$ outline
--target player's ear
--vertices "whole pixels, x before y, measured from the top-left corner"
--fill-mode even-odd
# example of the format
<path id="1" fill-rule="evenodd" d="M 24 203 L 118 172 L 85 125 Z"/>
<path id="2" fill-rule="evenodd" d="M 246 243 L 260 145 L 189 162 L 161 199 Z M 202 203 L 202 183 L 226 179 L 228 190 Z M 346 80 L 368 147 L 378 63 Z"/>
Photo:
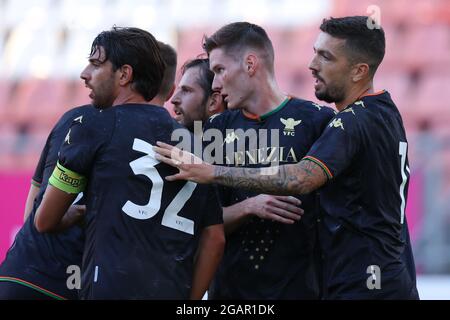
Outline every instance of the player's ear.
<path id="1" fill-rule="evenodd" d="M 357 82 L 368 77 L 369 77 L 369 65 L 365 63 L 358 63 L 354 65 L 351 73 L 351 77 L 353 82 Z"/>
<path id="2" fill-rule="evenodd" d="M 250 77 L 254 75 L 258 66 L 259 62 L 258 57 L 253 53 L 248 53 L 245 59 L 245 69 L 249 75 Z"/>
<path id="3" fill-rule="evenodd" d="M 124 86 L 132 82 L 133 76 L 133 69 L 130 65 L 126 64 L 123 64 L 119 69 L 119 84 L 122 86 Z"/>
<path id="4" fill-rule="evenodd" d="M 220 113 L 224 111 L 224 107 L 223 98 L 220 92 L 213 92 L 209 99 L 208 100 L 207 107 L 207 111 L 208 115 L 213 115 L 217 113 Z"/>

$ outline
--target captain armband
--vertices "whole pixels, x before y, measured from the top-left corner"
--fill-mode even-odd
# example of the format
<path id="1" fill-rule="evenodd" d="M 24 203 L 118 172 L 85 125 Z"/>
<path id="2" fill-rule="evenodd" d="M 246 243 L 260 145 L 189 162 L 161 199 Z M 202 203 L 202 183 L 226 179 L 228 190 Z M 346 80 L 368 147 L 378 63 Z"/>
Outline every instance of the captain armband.
<path id="1" fill-rule="evenodd" d="M 85 190 L 87 180 L 84 176 L 65 168 L 57 162 L 54 170 L 48 182 L 53 186 L 65 192 L 72 194 L 77 194 Z"/>

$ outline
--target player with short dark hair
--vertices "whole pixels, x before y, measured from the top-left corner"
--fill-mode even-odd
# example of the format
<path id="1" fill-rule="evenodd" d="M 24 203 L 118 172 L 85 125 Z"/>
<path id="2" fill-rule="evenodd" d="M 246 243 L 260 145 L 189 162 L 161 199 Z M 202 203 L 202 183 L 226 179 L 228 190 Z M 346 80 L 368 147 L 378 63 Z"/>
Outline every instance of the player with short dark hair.
<path id="1" fill-rule="evenodd" d="M 205 37 L 203 43 L 203 48 L 208 54 L 215 49 L 219 48 L 230 57 L 239 60 L 243 52 L 248 48 L 252 48 L 258 50 L 259 56 L 259 61 L 264 63 L 266 68 L 269 73 L 274 73 L 274 51 L 273 46 L 265 30 L 260 26 L 246 22 L 237 22 L 235 23 L 231 23 L 221 28 L 209 37 Z"/>
<path id="2" fill-rule="evenodd" d="M 219 129 L 225 141 L 215 141 L 223 146 L 224 157 L 218 160 L 233 166 L 242 166 L 256 168 L 266 166 L 277 160 L 284 164 L 298 161 L 310 147 L 334 113 L 328 108 L 319 106 L 307 101 L 286 96 L 277 86 L 273 70 L 273 50 L 271 42 L 264 30 L 258 26 L 245 23 L 238 23 L 225 26 L 205 40 L 205 48 L 214 40 L 214 48 L 209 51 L 211 75 L 209 84 L 212 92 L 220 92 L 228 103 L 229 110 L 211 117 L 205 124 L 204 135 L 211 129 Z M 319 295 L 319 283 L 315 255 L 315 234 L 314 197 L 305 197 L 303 205 L 311 213 L 306 219 L 299 221 L 302 211 L 298 206 L 301 202 L 294 197 L 280 197 L 249 192 L 238 188 L 221 188 L 219 193 L 223 208 L 227 240 L 224 258 L 209 292 L 209 299 L 317 299 Z M 254 142 L 258 145 L 266 144 L 266 148 L 238 146 L 245 138 L 229 134 L 237 129 L 254 129 L 257 135 L 268 129 L 269 139 Z M 225 91 L 217 78 L 222 76 L 234 87 Z M 279 141 L 270 140 L 270 130 L 278 130 L 281 136 Z M 234 146 L 234 154 L 225 153 L 230 146 Z M 241 159 L 236 162 L 229 159 Z"/>
<path id="3" fill-rule="evenodd" d="M 157 95 L 162 82 L 166 65 L 162 57 L 159 47 L 153 48 L 153 42 L 156 41 L 150 33 L 137 28 L 125 28 L 113 27 L 112 31 L 104 31 L 97 36 L 92 44 L 91 48 L 90 57 L 97 56 L 92 66 L 95 69 L 109 60 L 113 72 L 120 71 L 121 68 L 132 69 L 133 73 L 131 83 L 132 89 L 141 95 L 144 101 L 148 102 Z M 105 108 L 112 105 L 111 97 L 105 97 L 102 95 L 97 95 L 93 100 L 96 107 Z M 104 83 L 100 89 L 111 87 L 115 79 L 109 79 L 109 81 Z M 147 62 L 149 61 L 155 61 L 156 65 Z M 145 33 L 152 37 L 148 37 L 144 36 Z M 103 52 L 101 56 L 99 50 Z"/>
<path id="4" fill-rule="evenodd" d="M 87 105 L 72 109 L 64 114 L 52 130 L 48 137 L 33 176 L 24 216 L 24 225 L 17 234 L 14 243 L 9 250 L 5 259 L 0 266 L 0 299 L 78 299 L 78 291 L 72 284 L 70 289 L 67 285 L 68 277 L 72 275 L 68 270 L 69 266 L 81 266 L 84 241 L 84 231 L 80 225 L 76 225 L 60 233 L 53 234 L 39 233 L 34 226 L 34 217 L 50 177 L 58 159 L 58 151 L 65 138 L 73 120 L 80 117 L 90 118 L 91 113 L 99 111 L 91 105 Z M 158 45 L 163 59 L 166 64 L 162 84 L 158 93 L 149 103 L 155 105 L 163 106 L 173 92 L 176 69 L 176 53 L 174 49 L 165 43 L 158 41 Z M 84 210 L 78 206 L 72 209 L 79 219 L 84 215 Z"/>
<path id="5" fill-rule="evenodd" d="M 160 88 L 164 67 L 155 39 L 150 33 L 136 28 L 111 29 L 100 34 L 94 41 L 88 66 L 81 72 L 81 77 L 92 91 L 90 95 L 92 102 L 102 110 L 93 117 L 73 122 L 66 139 L 60 150 L 59 158 L 43 200 L 36 214 L 35 225 L 40 232 L 47 232 L 57 228 L 64 218 L 64 213 L 78 192 L 84 191 L 86 199 L 86 234 L 80 295 L 82 299 L 184 299 L 191 298 L 200 299 L 208 286 L 222 253 L 224 240 L 221 211 L 212 189 L 190 183 L 166 183 L 163 178 L 171 172 L 170 168 L 154 159 L 151 147 L 159 138 L 169 143 L 173 130 L 179 127 L 164 108 L 146 104 L 158 92 L 152 89 Z M 144 65 L 147 71 L 143 73 L 137 70 Z M 115 57 L 112 62 L 105 57 Z"/>
<path id="6" fill-rule="evenodd" d="M 158 48 L 159 46 L 161 56 L 166 66 L 164 72 L 163 79 L 157 95 L 152 99 L 151 104 L 163 106 L 165 102 L 169 100 L 173 94 L 175 89 L 175 82 L 177 63 L 177 54 L 174 48 L 169 45 L 162 42 L 158 40 Z"/>
<path id="7" fill-rule="evenodd" d="M 370 77 L 374 76 L 385 55 L 385 37 L 384 30 L 376 25 L 376 21 L 371 21 L 371 18 L 363 16 L 352 16 L 354 17 L 336 18 L 324 19 L 320 26 L 320 30 L 336 38 L 345 39 L 344 49 L 346 56 L 350 63 L 357 63 L 360 61 L 364 61 L 368 64 Z M 368 23 L 370 24 L 374 23 L 372 28 L 368 27 Z"/>
<path id="8" fill-rule="evenodd" d="M 188 61 L 182 66 L 181 71 L 182 76 L 175 92 L 171 100 L 174 107 L 175 119 L 182 125 L 192 131 L 194 130 L 194 121 L 202 121 L 203 124 L 210 116 L 224 111 L 226 106 L 220 93 L 213 91 L 211 86 L 215 74 L 209 68 L 209 60 L 204 58 L 197 58 Z"/>
<path id="9" fill-rule="evenodd" d="M 346 60 L 337 61 L 342 64 L 345 62 L 347 67 L 356 66 L 363 61 L 367 68 L 367 78 L 373 78 L 375 73 L 385 54 L 385 38 L 383 29 L 369 29 L 367 25 L 367 17 L 354 16 L 356 17 L 324 19 L 320 27 L 321 35 L 328 35 L 339 41 L 340 48 L 339 49 Z M 318 99 L 328 102 L 343 103 L 347 97 L 346 94 L 354 84 L 350 79 L 341 79 L 341 75 L 331 69 L 327 74 L 328 80 L 326 86 L 320 86 L 315 93 Z M 331 53 L 323 50 L 316 53 L 324 62 L 329 61 L 325 59 L 332 59 Z M 313 75 L 316 76 L 319 85 L 322 81 L 321 77 L 317 77 L 317 71 L 312 69 Z"/>
<path id="10" fill-rule="evenodd" d="M 384 54 L 384 33 L 380 26 L 373 29 L 368 17 L 359 16 L 326 19 L 322 24 L 320 33 L 314 46 L 314 56 L 309 66 L 315 79 L 315 93 L 318 98 L 334 102 L 339 111 L 330 122 L 320 137 L 299 163 L 279 166 L 277 171 L 271 170 L 222 167 L 205 164 L 187 164 L 168 144 L 156 149 L 166 157 L 157 158 L 179 168 L 180 172 L 167 180 L 186 179 L 202 183 L 216 183 L 233 187 L 237 186 L 261 192 L 269 192 L 279 194 L 307 194 L 320 188 L 320 200 L 323 210 L 321 220 L 320 237 L 323 254 L 324 284 L 324 299 L 418 299 L 415 282 L 402 255 L 410 248 L 403 237 L 404 219 L 409 177 L 406 136 L 400 113 L 387 91 L 373 92 L 373 75 Z M 374 53 L 365 49 L 373 45 L 378 46 Z M 355 37 L 358 41 L 352 42 Z"/>

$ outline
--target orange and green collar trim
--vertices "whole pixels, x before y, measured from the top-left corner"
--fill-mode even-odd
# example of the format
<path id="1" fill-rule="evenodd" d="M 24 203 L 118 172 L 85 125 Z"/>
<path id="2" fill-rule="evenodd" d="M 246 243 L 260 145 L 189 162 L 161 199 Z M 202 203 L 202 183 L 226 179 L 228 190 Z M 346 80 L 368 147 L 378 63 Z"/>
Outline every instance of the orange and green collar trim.
<path id="1" fill-rule="evenodd" d="M 56 300 L 67 300 L 67 298 L 65 298 L 57 294 L 43 288 L 31 283 L 21 279 L 12 277 L 0 276 L 0 281 L 16 283 L 27 287 L 37 291 Z"/>
<path id="2" fill-rule="evenodd" d="M 243 110 L 242 111 L 244 116 L 249 119 L 254 120 L 261 121 L 266 119 L 273 114 L 279 111 L 286 106 L 286 104 L 293 98 L 289 96 L 285 98 L 281 104 L 274 109 L 264 114 L 259 116 L 251 113 L 247 111 Z"/>
<path id="3" fill-rule="evenodd" d="M 380 95 L 385 93 L 387 91 L 383 89 L 383 90 L 378 91 L 373 93 L 364 93 L 359 97 L 358 97 L 356 101 L 357 101 L 365 97 L 374 96 Z"/>

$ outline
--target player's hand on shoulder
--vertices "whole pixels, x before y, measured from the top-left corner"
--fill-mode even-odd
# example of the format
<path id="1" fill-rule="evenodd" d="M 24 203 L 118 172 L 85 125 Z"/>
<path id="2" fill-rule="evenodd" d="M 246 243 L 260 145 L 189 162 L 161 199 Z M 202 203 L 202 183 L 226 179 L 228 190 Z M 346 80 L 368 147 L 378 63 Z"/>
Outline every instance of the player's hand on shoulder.
<path id="1" fill-rule="evenodd" d="M 155 151 L 155 159 L 167 164 L 178 169 L 179 173 L 174 175 L 166 176 L 166 181 L 189 180 L 198 183 L 205 183 L 205 184 L 213 182 L 214 176 L 214 167 L 188 151 L 184 151 L 174 146 L 158 141 L 157 146 L 153 146 L 153 151 Z"/>

